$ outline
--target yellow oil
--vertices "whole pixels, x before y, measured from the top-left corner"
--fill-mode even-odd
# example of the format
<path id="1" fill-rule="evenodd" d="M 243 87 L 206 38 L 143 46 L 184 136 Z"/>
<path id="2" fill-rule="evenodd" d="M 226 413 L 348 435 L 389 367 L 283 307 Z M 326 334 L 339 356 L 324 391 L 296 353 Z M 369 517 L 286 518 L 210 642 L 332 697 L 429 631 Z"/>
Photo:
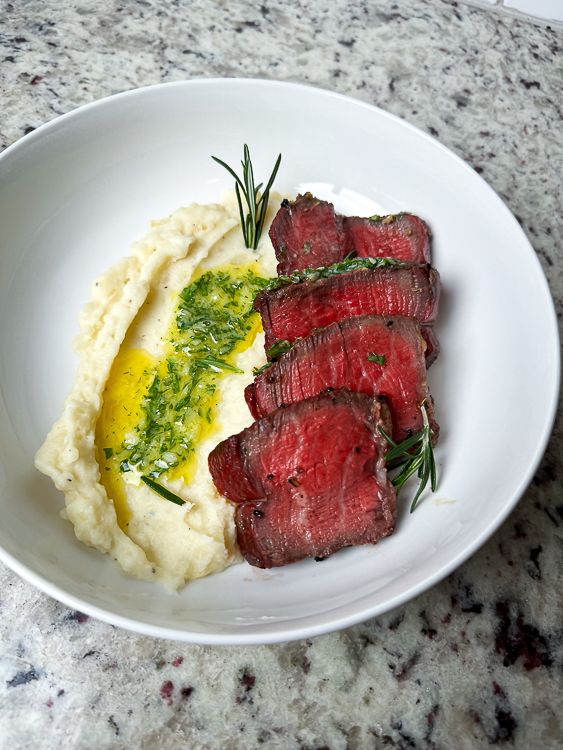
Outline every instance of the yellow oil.
<path id="1" fill-rule="evenodd" d="M 143 349 L 131 349 L 121 350 L 113 363 L 103 396 L 102 410 L 96 426 L 96 449 L 102 483 L 108 494 L 113 500 L 119 526 L 126 533 L 131 514 L 127 501 L 123 476 L 118 455 L 126 441 L 134 441 L 137 429 L 143 418 L 142 406 L 146 399 L 148 390 L 155 377 L 164 378 L 168 372 L 168 358 L 176 351 L 171 343 L 178 334 L 175 311 L 166 334 L 167 341 L 163 347 L 164 357 L 159 361 Z M 221 400 L 221 389 L 217 386 L 215 392 L 206 399 L 206 411 L 190 409 L 190 436 L 197 445 L 201 444 L 219 430 L 221 426 L 217 416 L 217 407 Z M 165 471 L 164 476 L 170 480 L 181 478 L 188 484 L 193 480 L 198 461 L 198 449 L 182 456 L 178 464 Z M 237 342 L 233 350 L 221 359 L 234 367 L 239 353 L 250 347 L 261 328 L 259 315 L 254 313 L 247 322 L 250 328 L 244 339 Z M 252 266 L 246 265 L 241 267 L 223 266 L 212 270 L 213 275 L 226 270 L 231 277 L 243 279 Z M 202 384 L 216 382 L 230 372 L 219 373 L 208 369 L 200 374 Z M 207 270 L 195 273 L 190 284 L 200 278 Z"/>
<path id="2" fill-rule="evenodd" d="M 125 484 L 114 460 L 103 449 L 116 453 L 121 448 L 126 436 L 134 430 L 141 418 L 141 404 L 152 376 L 151 372 L 157 364 L 157 360 L 143 349 L 128 349 L 119 353 L 113 363 L 103 396 L 103 407 L 96 426 L 96 449 L 102 483 L 109 497 L 113 499 L 119 526 L 125 531 L 131 515 L 125 493 Z"/>

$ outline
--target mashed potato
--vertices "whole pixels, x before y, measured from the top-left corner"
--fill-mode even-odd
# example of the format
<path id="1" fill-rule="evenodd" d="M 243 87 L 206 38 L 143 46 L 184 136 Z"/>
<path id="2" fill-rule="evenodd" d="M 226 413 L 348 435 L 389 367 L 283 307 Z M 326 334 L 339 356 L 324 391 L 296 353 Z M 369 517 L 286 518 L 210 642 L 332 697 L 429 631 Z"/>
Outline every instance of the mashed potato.
<path id="1" fill-rule="evenodd" d="M 128 575 L 160 583 L 170 591 L 177 591 L 186 581 L 217 572 L 239 561 L 233 507 L 216 492 L 207 467 L 207 456 L 217 443 L 248 426 L 253 421 L 244 400 L 244 387 L 253 380 L 252 369 L 265 363 L 262 335 L 256 315 L 249 315 L 245 334 L 227 358 L 228 369 L 206 365 L 217 382 L 208 389 L 207 406 L 188 427 L 198 438 L 197 447 L 183 457 L 178 447 L 150 459 L 151 476 L 186 502 L 179 506 L 155 494 L 139 478 L 149 470 L 122 456 L 140 456 L 139 424 L 146 417 L 147 391 L 166 376 L 176 378 L 169 360 L 182 291 L 206 272 L 221 268 L 245 278 L 275 276 L 276 259 L 267 231 L 283 197 L 272 192 L 267 220 L 257 252 L 244 247 L 234 192 L 224 192 L 221 203 L 180 209 L 165 220 L 153 222 L 146 237 L 132 246 L 132 255 L 121 260 L 92 284 L 92 300 L 80 313 L 80 333 L 73 345 L 81 360 L 74 387 L 65 402 L 62 414 L 37 454 L 36 465 L 65 494 L 67 518 L 73 523 L 78 539 L 114 557 Z M 188 438 L 182 437 L 178 444 L 188 445 Z M 181 349 L 190 356 L 190 345 Z"/>

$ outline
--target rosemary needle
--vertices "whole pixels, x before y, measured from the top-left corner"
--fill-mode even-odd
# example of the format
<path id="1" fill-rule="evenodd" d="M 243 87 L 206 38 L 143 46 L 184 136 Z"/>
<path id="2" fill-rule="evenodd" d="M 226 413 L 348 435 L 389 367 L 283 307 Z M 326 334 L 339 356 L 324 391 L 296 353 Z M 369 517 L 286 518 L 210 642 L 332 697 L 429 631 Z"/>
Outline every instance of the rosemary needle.
<path id="1" fill-rule="evenodd" d="M 178 505 L 182 505 L 186 502 L 181 498 L 168 490 L 161 485 L 157 482 L 150 478 L 145 476 L 141 476 L 141 480 L 152 490 L 159 495 L 165 499 L 170 501 Z"/>
<path id="2" fill-rule="evenodd" d="M 426 409 L 426 401 L 421 406 L 424 428 L 418 433 L 397 444 L 389 437 L 381 427 L 378 428 L 391 447 L 385 458 L 389 461 L 403 457 L 402 469 L 391 481 L 397 489 L 397 496 L 408 478 L 416 473 L 420 481 L 419 487 L 411 504 L 410 513 L 414 511 L 419 498 L 430 480 L 431 489 L 434 493 L 436 486 L 436 468 L 431 439 L 433 433 L 430 427 Z M 418 449 L 410 454 L 409 452 L 415 445 L 419 445 Z"/>
<path id="3" fill-rule="evenodd" d="M 196 366 L 205 369 L 213 368 L 216 370 L 222 370 L 234 372 L 242 375 L 244 371 L 238 368 L 208 354 L 206 357 L 196 358 L 195 362 Z"/>
<path id="4" fill-rule="evenodd" d="M 233 170 L 224 162 L 216 157 L 211 158 L 225 168 L 235 178 L 235 188 L 241 221 L 241 226 L 246 247 L 256 251 L 264 225 L 269 198 L 269 194 L 281 162 L 281 154 L 279 155 L 267 185 L 260 197 L 258 195 L 263 183 L 255 185 L 252 165 L 248 146 L 244 144 L 244 159 L 241 163 L 243 170 L 243 179 L 241 180 Z M 245 217 L 241 197 L 241 190 L 247 204 L 248 212 Z"/>

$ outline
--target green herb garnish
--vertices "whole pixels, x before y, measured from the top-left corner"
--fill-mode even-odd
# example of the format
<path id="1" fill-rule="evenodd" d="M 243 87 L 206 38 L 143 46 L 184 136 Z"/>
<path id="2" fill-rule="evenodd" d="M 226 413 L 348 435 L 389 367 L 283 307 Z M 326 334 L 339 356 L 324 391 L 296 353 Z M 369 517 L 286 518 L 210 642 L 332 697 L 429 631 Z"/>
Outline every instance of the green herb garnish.
<path id="1" fill-rule="evenodd" d="M 261 374 L 266 370 L 271 367 L 274 363 L 274 361 L 269 361 L 259 368 L 253 368 L 253 374 L 255 377 Z"/>
<path id="2" fill-rule="evenodd" d="M 234 372 L 242 375 L 244 371 L 217 358 L 216 358 L 209 355 L 203 358 L 196 358 L 195 363 L 197 367 L 209 368 Z"/>
<path id="3" fill-rule="evenodd" d="M 257 376 L 273 365 L 279 358 L 283 354 L 289 351 L 298 343 L 302 340 L 302 337 L 298 337 L 292 342 L 284 340 L 280 340 L 274 343 L 266 352 L 266 354 L 271 360 L 259 368 L 253 368 L 253 375 Z"/>
<path id="4" fill-rule="evenodd" d="M 273 346 L 266 350 L 266 354 L 271 360 L 291 350 L 296 344 L 302 340 L 302 337 L 300 337 L 291 342 L 284 340 L 279 340 L 272 345 Z"/>
<path id="5" fill-rule="evenodd" d="M 229 374 L 242 372 L 236 365 L 237 346 L 246 340 L 259 319 L 252 303 L 256 294 L 268 282 L 251 271 L 229 266 L 212 271 L 208 271 L 192 282 L 180 293 L 174 317 L 167 336 L 171 346 L 165 363 L 145 372 L 146 391 L 140 406 L 141 418 L 133 433 L 114 453 L 113 460 L 121 472 L 135 470 L 154 479 L 192 459 L 208 425 L 212 424 L 217 412 L 220 381 Z"/>
<path id="6" fill-rule="evenodd" d="M 372 270 L 378 268 L 399 267 L 407 265 L 406 262 L 393 258 L 367 258 L 349 257 L 341 262 L 328 267 L 313 268 L 309 267 L 301 271 L 296 271 L 287 276 L 280 276 L 274 279 L 265 287 L 265 291 L 271 291 L 284 286 L 292 284 L 297 284 L 307 281 L 315 281 L 322 278 L 328 278 L 357 270 L 364 269 Z"/>
<path id="7" fill-rule="evenodd" d="M 281 163 L 281 154 L 279 155 L 267 185 L 259 199 L 258 194 L 263 183 L 255 185 L 252 165 L 248 146 L 244 144 L 244 161 L 241 162 L 243 170 L 243 179 L 241 180 L 233 170 L 224 162 L 216 157 L 212 156 L 214 160 L 226 169 L 235 179 L 235 187 L 241 221 L 241 226 L 246 247 L 256 250 L 262 232 L 269 200 L 269 193 Z M 245 217 L 241 197 L 241 189 L 248 208 L 248 212 Z"/>
<path id="8" fill-rule="evenodd" d="M 181 498 L 168 490 L 158 483 L 152 479 L 145 476 L 141 476 L 141 480 L 152 490 L 159 495 L 165 499 L 178 505 L 184 505 L 186 501 Z"/>
<path id="9" fill-rule="evenodd" d="M 392 448 L 385 457 L 386 461 L 390 461 L 403 457 L 403 468 L 391 481 L 397 489 L 397 496 L 408 478 L 416 472 L 421 482 L 411 505 L 410 512 L 414 511 L 418 500 L 430 479 L 432 493 L 436 487 L 436 468 L 431 439 L 433 433 L 429 424 L 425 402 L 422 403 L 421 408 L 424 426 L 420 432 L 397 445 L 380 426 L 378 429 Z M 421 444 L 415 452 L 409 452 L 416 444 Z"/>
<path id="10" fill-rule="evenodd" d="M 386 358 L 386 356 L 384 355 L 379 356 L 373 353 L 372 353 L 368 355 L 367 361 L 370 362 L 374 362 L 382 366 L 385 366 Z"/>
<path id="11" fill-rule="evenodd" d="M 409 212 L 404 212 L 394 215 L 388 215 L 384 216 L 376 215 L 369 217 L 369 221 L 373 223 L 377 226 L 381 223 L 386 224 L 390 224 L 396 221 L 401 221 L 407 213 L 408 216 Z"/>

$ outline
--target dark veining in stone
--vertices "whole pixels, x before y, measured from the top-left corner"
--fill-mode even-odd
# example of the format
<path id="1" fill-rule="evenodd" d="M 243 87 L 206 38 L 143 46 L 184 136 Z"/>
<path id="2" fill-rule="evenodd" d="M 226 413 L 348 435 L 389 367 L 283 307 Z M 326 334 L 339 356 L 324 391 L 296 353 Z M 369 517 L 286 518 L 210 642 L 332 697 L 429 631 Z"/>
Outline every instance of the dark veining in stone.
<path id="1" fill-rule="evenodd" d="M 25 672 L 21 671 L 16 673 L 16 675 L 10 680 L 5 682 L 7 686 L 12 688 L 20 685 L 24 685 L 32 681 L 38 680 L 39 676 L 33 666 L 29 671 Z"/>
<path id="2" fill-rule="evenodd" d="M 119 728 L 117 724 L 114 719 L 114 715 L 110 715 L 108 719 L 108 723 L 112 728 L 115 733 L 116 736 L 118 736 L 120 732 Z"/>
<path id="3" fill-rule="evenodd" d="M 160 695 L 162 699 L 166 702 L 168 706 L 173 706 L 173 698 L 172 698 L 174 687 L 173 682 L 169 680 L 162 683 L 159 690 Z"/>
<path id="4" fill-rule="evenodd" d="M 523 665 L 525 670 L 530 671 L 542 666 L 549 667 L 553 661 L 547 636 L 541 633 L 538 628 L 525 622 L 523 616 L 519 611 L 515 616 L 507 602 L 498 602 L 496 607 L 497 626 L 495 640 L 495 652 L 502 655 L 504 666 L 514 665 L 519 658 L 523 658 Z"/>
<path id="5" fill-rule="evenodd" d="M 75 611 L 65 616 L 66 620 L 74 621 L 81 624 L 85 623 L 89 620 L 89 616 L 79 611 Z"/>

